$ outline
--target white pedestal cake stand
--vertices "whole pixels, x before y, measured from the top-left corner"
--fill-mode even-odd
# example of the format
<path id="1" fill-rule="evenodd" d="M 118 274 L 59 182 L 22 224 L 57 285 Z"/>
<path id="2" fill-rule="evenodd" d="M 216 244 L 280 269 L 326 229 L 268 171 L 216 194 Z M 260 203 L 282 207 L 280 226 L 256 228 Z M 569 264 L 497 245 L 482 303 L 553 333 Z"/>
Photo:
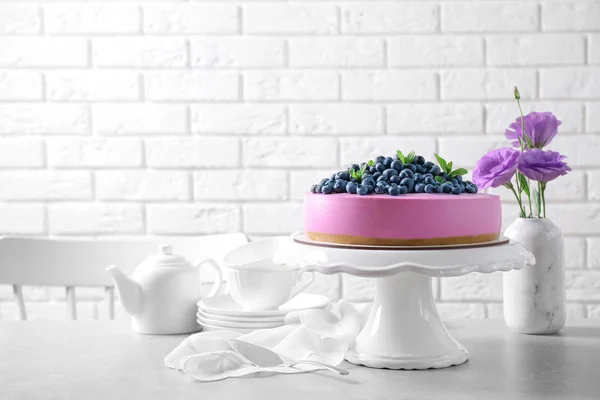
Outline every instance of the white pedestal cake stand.
<path id="1" fill-rule="evenodd" d="M 312 241 L 303 234 L 294 234 L 294 243 L 279 260 L 295 268 L 327 274 L 343 273 L 376 279 L 376 289 L 375 298 L 369 318 L 346 357 L 349 362 L 377 368 L 408 369 L 442 368 L 463 363 L 468 359 L 468 351 L 451 336 L 438 315 L 431 289 L 431 278 L 458 276 L 473 272 L 488 273 L 522 268 L 526 265 L 536 263 L 533 255 L 521 245 L 504 238 L 497 241 L 474 245 L 411 247 L 381 247 L 340 245 Z"/>

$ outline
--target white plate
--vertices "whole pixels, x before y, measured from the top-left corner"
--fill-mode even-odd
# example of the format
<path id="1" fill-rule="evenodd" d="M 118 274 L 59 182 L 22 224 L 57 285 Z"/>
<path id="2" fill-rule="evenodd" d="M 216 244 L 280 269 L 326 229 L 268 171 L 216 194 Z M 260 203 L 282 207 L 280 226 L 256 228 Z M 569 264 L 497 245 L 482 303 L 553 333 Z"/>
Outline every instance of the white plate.
<path id="1" fill-rule="evenodd" d="M 238 323 L 283 323 L 285 316 L 267 317 L 253 317 L 231 316 L 221 315 L 209 313 L 200 309 L 199 309 L 196 315 L 208 319 L 218 321 L 234 322 Z"/>
<path id="2" fill-rule="evenodd" d="M 232 328 L 217 326 L 209 324 L 202 323 L 202 322 L 197 320 L 198 324 L 202 326 L 205 331 L 232 331 L 244 334 L 250 333 L 256 331 L 257 329 Z"/>
<path id="3" fill-rule="evenodd" d="M 197 319 L 202 325 L 207 324 L 220 327 L 232 328 L 251 329 L 264 329 L 275 328 L 284 325 L 284 322 L 282 321 L 278 323 L 259 323 L 237 322 L 220 321 L 204 318 L 198 313 L 196 313 Z"/>
<path id="4" fill-rule="evenodd" d="M 198 302 L 198 307 L 200 311 L 212 314 L 231 316 L 260 317 L 270 317 L 283 316 L 292 311 L 296 311 L 311 308 L 324 308 L 331 301 L 326 296 L 315 294 L 301 293 L 296 296 L 275 310 L 253 311 L 247 310 L 234 301 L 230 294 L 216 296 L 204 299 Z"/>

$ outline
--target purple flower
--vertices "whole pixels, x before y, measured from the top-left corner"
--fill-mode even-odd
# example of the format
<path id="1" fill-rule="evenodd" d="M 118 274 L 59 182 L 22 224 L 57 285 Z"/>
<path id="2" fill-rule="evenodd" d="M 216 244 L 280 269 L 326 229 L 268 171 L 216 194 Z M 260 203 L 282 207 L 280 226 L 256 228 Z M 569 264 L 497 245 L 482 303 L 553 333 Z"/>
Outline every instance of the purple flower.
<path id="1" fill-rule="evenodd" d="M 554 152 L 549 150 L 545 151 L 538 149 L 531 149 L 531 150 L 524 152 L 521 157 L 518 168 L 521 173 L 528 178 L 540 182 L 548 182 L 553 180 L 560 176 L 565 175 L 572 169 L 563 161 L 566 157 L 557 152 Z"/>
<path id="2" fill-rule="evenodd" d="M 480 188 L 497 187 L 505 184 L 509 182 L 515 173 L 518 166 L 521 153 L 511 148 L 501 148 L 489 152 L 482 157 L 476 164 L 473 174 L 473 182 Z"/>
<path id="3" fill-rule="evenodd" d="M 524 117 L 525 125 L 525 132 L 529 137 L 534 148 L 540 149 L 549 144 L 557 133 L 558 127 L 562 122 L 558 120 L 551 112 L 532 112 Z M 512 123 L 511 123 L 505 133 L 506 138 L 513 141 L 511 146 L 518 148 L 520 147 L 517 139 L 522 137 L 522 128 L 521 117 L 519 117 Z"/>

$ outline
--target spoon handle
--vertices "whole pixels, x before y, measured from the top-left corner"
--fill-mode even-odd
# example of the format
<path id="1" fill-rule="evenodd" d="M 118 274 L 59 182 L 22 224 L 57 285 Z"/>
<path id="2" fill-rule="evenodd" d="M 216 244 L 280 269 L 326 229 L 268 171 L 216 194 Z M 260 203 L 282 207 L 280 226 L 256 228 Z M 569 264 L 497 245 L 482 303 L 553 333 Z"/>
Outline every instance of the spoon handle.
<path id="1" fill-rule="evenodd" d="M 282 365 L 282 367 L 292 367 L 296 365 L 303 364 L 308 364 L 322 367 L 334 372 L 335 372 L 341 375 L 348 375 L 349 371 L 340 368 L 310 360 L 300 360 L 293 362 Z"/>

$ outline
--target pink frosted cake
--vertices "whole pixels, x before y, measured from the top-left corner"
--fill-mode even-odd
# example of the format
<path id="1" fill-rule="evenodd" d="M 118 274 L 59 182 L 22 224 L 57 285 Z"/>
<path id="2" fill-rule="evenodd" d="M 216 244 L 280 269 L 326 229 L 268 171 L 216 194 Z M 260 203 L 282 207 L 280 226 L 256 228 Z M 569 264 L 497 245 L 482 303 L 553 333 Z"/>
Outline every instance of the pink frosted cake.
<path id="1" fill-rule="evenodd" d="M 408 194 L 401 196 L 377 195 L 362 196 L 345 193 L 330 195 L 306 193 L 304 199 L 304 224 L 307 235 L 311 240 L 348 244 L 391 246 L 412 246 L 478 243 L 498 239 L 501 228 L 501 210 L 499 197 L 485 194 L 467 194 L 456 196 L 449 194 Z"/>
<path id="2" fill-rule="evenodd" d="M 477 184 L 461 179 L 468 171 L 463 168 L 453 169 L 453 162 L 448 162 L 436 154 L 437 165 L 412 152 L 405 156 L 400 150 L 394 157 L 379 156 L 361 165 L 353 164 L 346 170 L 340 171 L 312 186 L 311 191 L 304 196 L 304 228 L 310 240 L 347 244 L 390 246 L 414 246 L 481 243 L 498 239 L 501 228 L 501 209 L 499 197 L 485 194 L 477 194 Z"/>

